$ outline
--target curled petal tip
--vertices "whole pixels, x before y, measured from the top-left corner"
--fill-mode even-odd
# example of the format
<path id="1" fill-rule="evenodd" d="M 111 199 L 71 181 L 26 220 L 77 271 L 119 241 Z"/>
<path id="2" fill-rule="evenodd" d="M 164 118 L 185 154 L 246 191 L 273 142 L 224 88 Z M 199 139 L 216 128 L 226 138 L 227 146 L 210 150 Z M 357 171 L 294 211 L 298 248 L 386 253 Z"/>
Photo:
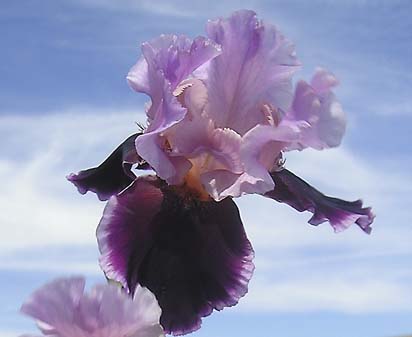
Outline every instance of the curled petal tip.
<path id="1" fill-rule="evenodd" d="M 300 212 L 308 211 L 314 214 L 309 220 L 309 224 L 316 226 L 324 222 L 328 221 L 333 228 L 335 232 L 340 232 L 346 229 L 355 223 L 366 233 L 370 234 L 372 229 L 371 226 L 375 216 L 370 207 L 364 208 L 361 200 L 357 200 L 352 202 L 330 197 L 323 194 L 298 177 L 288 170 L 284 169 L 280 171 L 270 173 L 276 186 L 273 190 L 266 193 L 265 196 L 269 197 L 283 203 L 286 203 Z"/>
<path id="2" fill-rule="evenodd" d="M 365 213 L 364 215 L 359 217 L 359 218 L 356 222 L 362 229 L 366 234 L 371 234 L 372 230 L 372 228 L 371 226 L 376 216 L 372 210 L 371 206 L 363 209 Z"/>
<path id="3" fill-rule="evenodd" d="M 77 189 L 79 193 L 83 195 L 87 193 L 88 189 L 82 186 L 80 182 L 79 184 L 79 174 L 71 173 L 70 174 L 66 175 L 66 179 L 74 185 Z"/>
<path id="4" fill-rule="evenodd" d="M 137 133 L 129 137 L 115 149 L 103 163 L 96 167 L 80 171 L 76 174 L 72 173 L 66 176 L 67 180 L 74 184 L 77 188 L 80 194 L 84 194 L 89 191 L 93 192 L 97 195 L 99 200 L 104 201 L 108 200 L 111 196 L 120 192 L 134 180 L 135 175 L 131 170 L 133 163 L 138 163 L 140 159 L 136 152 L 134 145 L 134 141 L 141 134 Z"/>

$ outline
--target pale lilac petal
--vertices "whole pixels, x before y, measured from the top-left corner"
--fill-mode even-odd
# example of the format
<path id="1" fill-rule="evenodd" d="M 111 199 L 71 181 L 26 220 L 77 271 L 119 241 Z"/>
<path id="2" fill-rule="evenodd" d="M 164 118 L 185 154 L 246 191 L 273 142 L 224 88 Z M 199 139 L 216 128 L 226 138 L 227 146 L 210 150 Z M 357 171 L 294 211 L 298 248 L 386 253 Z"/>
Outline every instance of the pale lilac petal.
<path id="1" fill-rule="evenodd" d="M 229 196 L 234 197 L 238 197 L 245 194 L 262 194 L 273 189 L 274 183 L 269 171 L 275 168 L 278 161 L 281 155 L 281 151 L 288 146 L 288 144 L 295 141 L 300 137 L 301 129 L 307 127 L 307 123 L 291 123 L 287 122 L 275 127 L 268 125 L 258 125 L 246 133 L 239 141 L 236 147 L 230 146 L 230 139 L 222 138 L 220 141 L 231 155 L 226 154 L 225 159 L 231 158 L 238 166 L 217 166 L 213 167 L 212 165 L 200 175 L 202 183 L 207 191 L 214 200 L 219 201 Z M 213 159 L 212 163 L 217 161 L 219 156 L 211 151 L 210 152 Z M 222 150 L 221 155 L 225 154 Z M 225 129 L 226 133 L 230 133 Z"/>
<path id="2" fill-rule="evenodd" d="M 239 152 L 241 140 L 241 136 L 233 130 L 226 128 L 216 128 L 213 121 L 205 115 L 203 109 L 207 101 L 207 91 L 202 81 L 196 79 L 192 79 L 185 82 L 184 86 L 188 85 L 179 96 L 184 106 L 188 108 L 188 112 L 184 120 L 170 129 L 165 134 L 173 150 L 172 156 L 176 153 L 196 161 L 203 160 L 200 158 L 195 158 L 205 154 L 214 158 L 205 158 L 207 163 L 199 163 L 202 167 L 200 174 L 205 170 L 213 170 L 219 167 L 225 166 L 228 170 L 236 171 L 240 171 Z"/>
<path id="3" fill-rule="evenodd" d="M 135 139 L 141 134 L 134 134 L 129 137 L 113 151 L 113 153 L 101 164 L 97 167 L 89 169 L 83 170 L 76 174 L 72 173 L 67 176 L 67 179 L 75 185 L 81 194 L 91 191 L 97 194 L 99 200 L 108 200 L 113 195 L 118 193 L 130 184 L 135 179 L 135 175 L 131 170 L 132 165 L 139 162 L 141 158 L 137 154 L 135 146 Z"/>
<path id="4" fill-rule="evenodd" d="M 173 92 L 177 85 L 197 68 L 220 53 L 219 48 L 210 40 L 200 37 L 192 41 L 183 36 L 164 35 L 151 42 L 142 44 L 142 50 L 144 57 L 130 71 L 127 78 L 132 88 L 147 94 L 151 97 L 151 105 L 148 111 L 149 126 L 143 135 L 136 140 L 136 149 L 140 156 L 147 161 L 160 177 L 172 184 L 179 183 L 190 165 L 184 158 L 171 160 L 168 153 L 169 147 L 162 134 L 171 127 L 183 119 L 187 111 L 178 101 Z"/>
<path id="5" fill-rule="evenodd" d="M 85 281 L 83 278 L 72 278 L 68 279 L 58 279 L 44 286 L 32 294 L 30 298 L 22 305 L 21 310 L 24 314 L 28 315 L 40 322 L 39 327 L 44 334 L 63 334 L 71 332 L 71 324 L 75 319 L 75 313 L 84 291 Z"/>
<path id="6" fill-rule="evenodd" d="M 71 337 L 109 337 L 140 336 L 155 337 L 164 336 L 159 323 L 161 312 L 160 308 L 153 294 L 145 288 L 137 287 L 134 298 L 129 297 L 121 288 L 113 284 L 97 286 L 88 293 L 84 293 L 85 282 L 83 278 L 68 278 L 66 279 L 58 279 L 45 285 L 34 293 L 22 307 L 22 312 L 36 319 L 43 334 L 48 336 Z M 143 334 L 149 331 L 153 334 Z"/>
<path id="7" fill-rule="evenodd" d="M 317 68 L 311 80 L 311 87 L 319 94 L 327 93 L 327 92 L 331 91 L 332 88 L 338 86 L 339 82 L 336 77 L 325 69 L 321 68 Z"/>
<path id="8" fill-rule="evenodd" d="M 189 159 L 192 164 L 191 173 L 199 177 L 201 182 L 208 193 L 217 201 L 223 198 L 219 194 L 219 187 L 216 188 L 215 183 L 214 174 L 224 170 L 236 177 L 243 172 L 243 166 L 240 158 L 241 136 L 233 130 L 226 128 L 215 128 L 213 121 L 208 118 L 204 113 L 203 109 L 207 100 L 207 95 L 206 88 L 201 80 L 188 80 L 184 85 L 189 85 L 181 93 L 179 98 L 188 109 L 188 113 L 183 121 L 168 130 L 165 134 L 173 149 L 172 156 L 176 153 L 184 156 Z"/>
<path id="9" fill-rule="evenodd" d="M 206 144 L 210 136 L 214 129 L 214 123 L 202 113 L 207 101 L 207 90 L 203 82 L 197 79 L 191 79 L 183 82 L 176 90 L 178 99 L 187 110 L 187 113 L 184 119 L 180 122 L 167 130 L 164 134 L 167 138 L 174 153 L 186 156 L 187 157 L 200 147 Z"/>
<path id="10" fill-rule="evenodd" d="M 221 171 L 215 178 L 215 188 L 219 188 L 218 193 L 220 199 L 226 196 L 232 196 L 237 197 L 246 194 L 255 193 L 262 194 L 274 188 L 274 184 L 269 172 L 275 165 L 275 161 L 279 156 L 282 150 L 286 147 L 289 142 L 296 140 L 300 133 L 301 126 L 298 124 L 292 124 L 284 125 L 282 124 L 277 127 L 273 127 L 268 125 L 259 125 L 250 130 L 243 136 L 242 143 L 240 150 L 240 155 L 243 166 L 243 173 L 238 175 L 235 181 L 233 175 L 231 176 Z M 221 190 L 227 185 L 230 180 L 230 185 L 225 189 Z"/>
<path id="11" fill-rule="evenodd" d="M 113 285 L 109 286 L 96 286 L 88 296 L 83 297 L 84 300 L 81 304 L 79 312 L 84 314 L 80 317 L 83 321 L 87 331 L 98 330 L 106 331 L 109 336 L 126 336 L 135 333 L 138 337 L 141 332 L 146 330 L 153 331 L 153 330 L 162 331 L 159 324 L 161 314 L 161 310 L 155 297 L 148 289 L 137 286 L 134 294 L 133 299 L 117 286 Z M 88 302 L 92 302 L 97 308 L 95 316 L 91 315 L 92 311 L 81 308 Z M 92 324 L 92 317 L 97 324 Z M 159 336 L 154 333 L 153 337 Z M 89 309 L 90 305 L 86 308 Z"/>
<path id="12" fill-rule="evenodd" d="M 149 75 L 149 68 L 148 63 L 144 57 L 141 57 L 132 67 L 129 72 L 126 78 L 129 85 L 135 91 L 144 93 L 148 95 L 153 95 L 151 88 L 151 79 Z"/>
<path id="13" fill-rule="evenodd" d="M 206 171 L 211 171 L 218 168 L 223 168 L 218 164 L 215 163 L 222 163 L 224 167 L 228 170 L 232 172 L 237 173 L 243 172 L 243 166 L 241 162 L 240 154 L 242 143 L 242 138 L 238 133 L 231 129 L 226 128 L 224 129 L 216 128 L 211 135 L 211 143 L 209 147 L 210 153 L 213 157 L 213 159 L 206 167 Z"/>
<path id="14" fill-rule="evenodd" d="M 346 130 L 346 117 L 341 105 L 337 100 L 334 94 L 332 92 L 328 93 L 325 93 L 321 101 L 321 109 L 319 115 L 319 120 L 317 124 L 317 129 L 318 137 L 320 141 L 317 146 L 315 145 L 311 146 L 317 149 L 321 148 L 325 148 L 338 147 L 341 143 L 341 142 Z"/>
<path id="15" fill-rule="evenodd" d="M 152 104 L 148 114 L 152 114 L 154 119 L 150 121 L 150 123 L 144 134 L 137 138 L 135 144 L 137 152 L 156 172 L 162 178 L 170 183 L 174 183 L 179 180 L 178 177 L 180 170 L 177 170 L 174 164 L 169 158 L 169 146 L 166 139 L 161 134 L 184 118 L 186 111 L 172 94 L 170 85 L 167 81 L 163 80 L 163 90 L 160 97 L 157 101 L 152 100 Z"/>
<path id="16" fill-rule="evenodd" d="M 137 91 L 146 93 L 152 97 L 152 85 L 150 77 L 150 72 L 155 71 L 160 71 L 163 75 L 165 79 L 169 81 L 173 89 L 183 80 L 199 67 L 216 56 L 221 52 L 220 47 L 212 41 L 203 37 L 198 37 L 192 40 L 182 35 L 178 36 L 174 35 L 163 35 L 151 41 L 142 44 L 142 50 L 143 56 L 129 72 L 127 79 L 132 88 Z"/>
<path id="17" fill-rule="evenodd" d="M 266 116 L 261 110 L 262 104 L 270 104 L 285 111 L 290 105 L 292 97 L 292 90 L 291 77 L 299 65 L 294 54 L 294 48 L 274 26 L 260 22 L 253 11 L 242 10 L 235 13 L 227 19 L 220 19 L 208 22 L 207 29 L 208 36 L 222 47 L 222 54 L 212 60 L 208 72 L 207 84 L 209 96 L 208 114 L 215 122 L 217 127 L 230 127 L 242 135 L 256 125 L 266 123 Z"/>
<path id="18" fill-rule="evenodd" d="M 109 200 L 97 232 L 99 246 L 102 254 L 101 265 L 107 276 L 123 283 L 133 294 L 137 283 L 144 285 L 155 294 L 162 309 L 161 323 L 167 333 L 184 334 L 199 329 L 201 322 L 201 318 L 210 314 L 214 309 L 221 310 L 225 307 L 234 305 L 247 291 L 247 286 L 253 271 L 253 251 L 244 231 L 238 210 L 233 201 L 228 198 L 220 202 L 194 200 L 188 195 L 184 195 L 180 189 L 175 190 L 158 180 L 143 177 L 136 180 L 129 188 L 119 195 Z"/>
<path id="19" fill-rule="evenodd" d="M 371 225 L 375 217 L 370 207 L 364 208 L 361 200 L 350 202 L 335 198 L 326 196 L 286 169 L 271 173 L 275 186 L 273 190 L 264 195 L 268 197 L 283 203 L 286 203 L 301 212 L 306 211 L 313 213 L 313 215 L 308 222 L 313 225 L 318 225 L 324 222 L 328 221 L 337 233 L 342 231 L 355 223 L 365 232 L 369 234 L 372 230 Z"/>
<path id="20" fill-rule="evenodd" d="M 226 170 L 215 170 L 217 171 L 207 172 L 201 175 L 201 180 L 205 188 L 211 197 L 216 201 L 220 201 L 228 197 L 238 197 L 242 195 L 256 193 L 265 193 L 271 185 L 267 184 L 267 182 L 246 173 L 237 174 Z"/>
<path id="21" fill-rule="evenodd" d="M 295 92 L 292 109 L 286 116 L 287 119 L 308 121 L 310 127 L 303 131 L 301 139 L 296 143 L 291 145 L 288 149 L 302 149 L 306 147 L 311 147 L 320 150 L 327 148 L 336 147 L 340 145 L 342 139 L 346 129 L 346 118 L 341 106 L 331 89 L 338 84 L 337 79 L 330 73 L 322 69 L 318 69 L 313 78 L 310 85 L 303 81 L 298 82 Z"/>
<path id="22" fill-rule="evenodd" d="M 165 180 L 170 184 L 180 184 L 183 178 L 192 165 L 188 159 L 181 155 L 176 156 L 170 151 L 170 147 L 168 139 L 161 135 L 162 130 L 168 130 L 167 126 L 163 128 L 159 128 L 156 132 L 151 132 L 143 134 L 139 139 L 136 139 L 136 149 L 139 154 L 156 172 L 158 176 Z"/>
<path id="23" fill-rule="evenodd" d="M 243 171 L 243 166 L 240 156 L 240 150 L 242 141 L 241 136 L 231 129 L 213 129 L 210 124 L 196 124 L 195 120 L 186 124 L 193 124 L 192 131 L 187 132 L 193 136 L 193 140 L 184 136 L 180 136 L 184 132 L 177 132 L 175 139 L 179 138 L 179 143 L 183 143 L 182 140 L 187 139 L 184 148 L 191 151 L 184 154 L 190 159 L 193 166 L 189 174 L 198 176 L 203 187 L 214 200 L 219 201 L 228 195 L 221 194 L 225 188 L 230 186 L 227 182 L 236 180 Z M 216 174 L 220 177 L 228 177 L 228 179 L 216 179 Z M 197 130 L 197 134 L 193 133 Z"/>

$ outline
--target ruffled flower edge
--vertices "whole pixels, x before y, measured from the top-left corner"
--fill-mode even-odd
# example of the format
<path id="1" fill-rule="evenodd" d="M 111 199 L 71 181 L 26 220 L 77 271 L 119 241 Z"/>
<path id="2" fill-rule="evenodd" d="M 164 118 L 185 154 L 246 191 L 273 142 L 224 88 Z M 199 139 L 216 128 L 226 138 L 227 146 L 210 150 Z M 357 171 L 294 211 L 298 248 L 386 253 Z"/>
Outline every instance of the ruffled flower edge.
<path id="1" fill-rule="evenodd" d="M 145 176 L 139 178 L 123 192 L 109 200 L 97 230 L 97 237 L 101 253 L 100 264 L 107 277 L 123 284 L 133 294 L 138 283 L 146 287 L 154 293 L 162 309 L 161 323 L 167 333 L 181 335 L 200 329 L 201 318 L 209 315 L 214 309 L 218 310 L 235 305 L 247 292 L 247 286 L 254 269 L 253 261 L 254 252 L 244 230 L 237 207 L 230 198 L 218 202 L 194 200 L 183 191 L 171 188 L 158 178 Z"/>

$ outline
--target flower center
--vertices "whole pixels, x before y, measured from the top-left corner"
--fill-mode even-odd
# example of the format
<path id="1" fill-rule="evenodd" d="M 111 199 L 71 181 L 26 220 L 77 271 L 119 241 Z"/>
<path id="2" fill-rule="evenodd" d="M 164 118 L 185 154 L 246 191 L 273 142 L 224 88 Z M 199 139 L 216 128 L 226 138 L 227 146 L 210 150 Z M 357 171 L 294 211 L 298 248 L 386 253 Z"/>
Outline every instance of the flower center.
<path id="1" fill-rule="evenodd" d="M 187 174 L 184 179 L 184 186 L 189 189 L 189 191 L 193 194 L 195 194 L 198 199 L 202 201 L 206 201 L 210 199 L 208 192 L 204 189 L 203 185 L 200 180 L 196 170 L 191 169 Z"/>
<path id="2" fill-rule="evenodd" d="M 209 194 L 205 189 L 200 179 L 201 174 L 211 158 L 209 154 L 205 154 L 190 160 L 193 165 L 184 178 L 184 186 L 189 189 L 191 193 L 195 194 L 197 198 L 203 201 L 207 201 L 211 198 Z"/>

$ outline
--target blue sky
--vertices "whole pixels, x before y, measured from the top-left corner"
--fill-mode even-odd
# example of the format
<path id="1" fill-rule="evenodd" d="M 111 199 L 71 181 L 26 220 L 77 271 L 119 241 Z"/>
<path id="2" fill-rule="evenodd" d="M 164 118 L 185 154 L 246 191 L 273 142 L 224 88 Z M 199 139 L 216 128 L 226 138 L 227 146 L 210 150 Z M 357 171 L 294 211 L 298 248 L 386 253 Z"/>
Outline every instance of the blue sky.
<path id="1" fill-rule="evenodd" d="M 81 196 L 65 179 L 65 174 L 99 163 L 120 141 L 135 130 L 135 121 L 144 121 L 143 108 L 146 97 L 130 91 L 124 77 L 139 55 L 139 44 L 162 33 L 182 33 L 193 37 L 204 33 L 206 19 L 229 15 L 233 9 L 253 8 L 260 17 L 277 25 L 286 36 L 296 44 L 297 53 L 304 66 L 295 77 L 308 79 L 317 65 L 333 70 L 342 83 L 337 91 L 349 121 L 347 133 L 341 148 L 322 152 L 307 151 L 287 155 L 287 166 L 325 192 L 348 199 L 363 198 L 366 204 L 373 206 L 377 216 L 372 236 L 366 236 L 356 227 L 337 235 L 326 225 L 314 228 L 306 224 L 309 214 L 298 214 L 286 206 L 252 196 L 238 200 L 247 231 L 256 251 L 256 269 L 249 293 L 237 306 L 206 318 L 202 329 L 192 336 L 237 336 L 390 337 L 412 332 L 412 218 L 408 210 L 412 202 L 412 159 L 410 134 L 412 130 L 412 23 L 410 16 L 412 5 L 409 1 L 354 0 L 270 1 L 179 1 L 49 0 L 37 1 L 21 0 L 0 2 L 0 26 L 2 45 L 0 57 L 0 177 L 2 184 L 0 222 L 2 233 L 0 249 L 0 337 L 9 337 L 35 330 L 34 324 L 17 312 L 21 302 L 37 287 L 53 277 L 74 274 L 85 274 L 90 284 L 103 280 L 96 262 L 98 256 L 94 232 L 104 205 L 92 195 Z"/>

